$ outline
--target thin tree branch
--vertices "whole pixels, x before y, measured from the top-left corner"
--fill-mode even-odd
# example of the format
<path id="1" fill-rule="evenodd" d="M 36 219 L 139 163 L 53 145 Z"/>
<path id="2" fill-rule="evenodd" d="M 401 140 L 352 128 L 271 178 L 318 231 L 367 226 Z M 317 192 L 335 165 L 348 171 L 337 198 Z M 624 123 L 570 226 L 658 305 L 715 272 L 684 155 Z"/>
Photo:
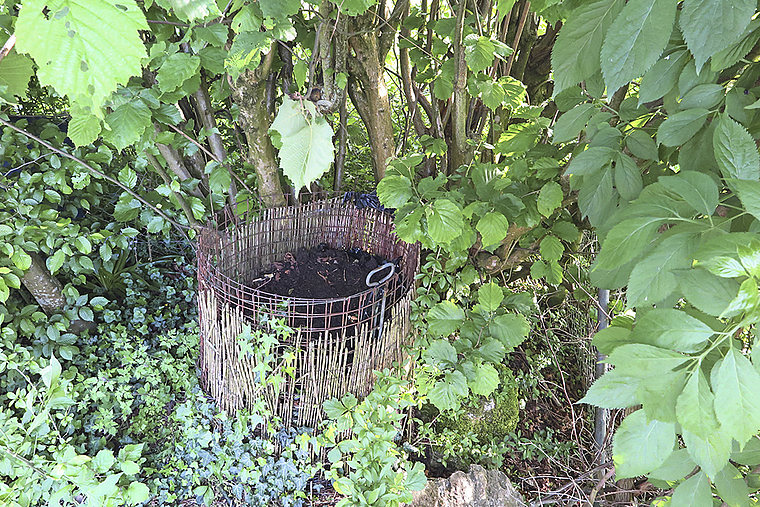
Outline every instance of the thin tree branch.
<path id="1" fill-rule="evenodd" d="M 200 226 L 200 225 L 195 218 L 191 208 L 182 195 L 172 190 L 170 190 L 185 214 L 191 226 L 196 227 Z M 149 161 L 156 171 L 161 177 L 166 185 L 171 189 L 171 179 L 155 156 L 146 151 L 144 152 Z"/>
<path id="2" fill-rule="evenodd" d="M 510 75 L 515 56 L 525 24 L 530 9 L 531 1 L 525 1 L 519 22 L 513 45 L 513 53 L 509 57 L 507 64 L 505 75 Z"/>
<path id="3" fill-rule="evenodd" d="M 158 214 L 160 216 L 176 227 L 185 237 L 189 242 L 190 239 L 184 229 L 190 229 L 192 228 L 179 223 L 169 217 L 161 210 L 152 204 L 128 187 L 117 180 L 94 168 L 84 161 L 73 155 L 65 152 L 55 147 L 36 136 L 19 128 L 2 118 L 0 118 L 0 123 L 25 136 L 35 141 L 55 153 L 78 163 L 92 174 L 108 181 L 117 186 Z"/>

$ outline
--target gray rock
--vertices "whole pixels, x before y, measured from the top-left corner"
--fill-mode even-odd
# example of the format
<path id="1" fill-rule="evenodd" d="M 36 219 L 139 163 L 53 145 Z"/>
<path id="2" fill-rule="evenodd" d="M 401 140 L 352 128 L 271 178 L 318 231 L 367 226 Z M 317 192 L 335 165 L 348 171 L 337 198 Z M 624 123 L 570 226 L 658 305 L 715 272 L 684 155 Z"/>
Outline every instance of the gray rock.
<path id="1" fill-rule="evenodd" d="M 486 470 L 478 465 L 471 465 L 469 473 L 457 472 L 447 479 L 430 480 L 422 491 L 414 493 L 413 500 L 407 507 L 526 507 L 521 494 L 514 488 L 506 475 L 498 470 Z"/>

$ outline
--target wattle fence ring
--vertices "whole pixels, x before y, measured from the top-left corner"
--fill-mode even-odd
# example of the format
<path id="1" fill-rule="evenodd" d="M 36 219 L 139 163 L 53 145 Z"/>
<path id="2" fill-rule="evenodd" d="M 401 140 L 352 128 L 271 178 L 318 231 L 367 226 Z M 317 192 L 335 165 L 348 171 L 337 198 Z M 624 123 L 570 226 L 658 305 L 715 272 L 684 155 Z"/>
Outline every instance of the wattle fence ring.
<path id="1" fill-rule="evenodd" d="M 224 410 L 232 412 L 251 406 L 263 398 L 271 412 L 282 419 L 285 426 L 315 426 L 323 417 L 321 405 L 324 400 L 350 392 L 362 398 L 370 391 L 374 382 L 372 371 L 384 369 L 404 360 L 404 348 L 411 338 L 410 307 L 415 289 L 415 276 L 419 270 L 420 245 L 403 243 L 395 235 L 392 215 L 372 208 L 359 209 L 336 198 L 294 206 L 259 210 L 244 202 L 235 209 L 250 210 L 237 214 L 229 207 L 217 215 L 216 225 L 207 227 L 199 234 L 198 259 L 200 346 L 199 364 L 202 385 Z M 391 276 L 359 293 L 342 298 L 304 299 L 269 293 L 261 282 L 261 274 L 288 253 L 322 244 L 341 250 L 357 249 L 398 262 Z M 285 381 L 276 389 L 262 385 L 257 376 L 253 357 L 242 353 L 238 338 L 245 328 L 258 326 L 262 319 L 281 318 L 297 332 L 281 346 L 294 352 L 293 374 L 284 375 Z"/>

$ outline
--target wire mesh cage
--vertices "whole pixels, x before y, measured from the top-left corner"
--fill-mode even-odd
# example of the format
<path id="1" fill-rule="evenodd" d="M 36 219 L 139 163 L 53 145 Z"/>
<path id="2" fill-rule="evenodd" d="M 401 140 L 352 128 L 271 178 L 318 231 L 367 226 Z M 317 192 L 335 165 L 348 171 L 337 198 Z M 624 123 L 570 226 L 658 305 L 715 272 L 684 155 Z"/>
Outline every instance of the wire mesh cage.
<path id="1" fill-rule="evenodd" d="M 410 306 L 414 290 L 414 278 L 419 269 L 419 246 L 402 242 L 395 236 L 392 216 L 386 212 L 344 204 L 338 198 L 287 207 L 250 211 L 254 206 L 238 206 L 235 210 L 246 209 L 242 214 L 228 207 L 217 216 L 216 227 L 206 227 L 199 236 L 198 261 L 198 296 L 200 331 L 200 365 L 202 385 L 224 410 L 232 412 L 245 407 L 251 407 L 263 397 L 269 410 L 287 426 L 313 426 L 323 418 L 321 405 L 324 400 L 350 392 L 360 397 L 367 395 L 374 382 L 373 371 L 388 368 L 404 359 L 404 348 L 411 336 Z M 300 249 L 321 246 L 344 251 L 361 251 L 394 261 L 366 280 L 367 288 L 349 296 L 318 299 L 287 296 L 268 291 L 266 269 Z M 271 319 L 281 319 L 297 331 L 281 343 L 280 350 L 290 350 L 294 357 L 290 372 L 276 389 L 263 385 L 255 372 L 259 370 L 254 357 L 242 352 L 238 337 L 246 329 Z"/>

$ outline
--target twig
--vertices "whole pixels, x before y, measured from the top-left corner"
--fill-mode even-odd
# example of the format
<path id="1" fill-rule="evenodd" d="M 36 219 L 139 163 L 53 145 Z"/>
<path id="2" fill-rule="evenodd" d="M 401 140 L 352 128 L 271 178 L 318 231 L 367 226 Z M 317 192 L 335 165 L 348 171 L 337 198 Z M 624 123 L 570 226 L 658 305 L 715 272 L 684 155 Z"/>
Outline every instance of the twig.
<path id="1" fill-rule="evenodd" d="M 518 49 L 517 47 L 519 44 L 524 28 L 528 13 L 530 9 L 531 1 L 526 1 L 523 7 L 520 19 L 519 19 L 517 31 L 513 45 L 513 53 L 509 57 L 507 64 L 505 75 L 509 75 L 511 71 L 514 60 L 515 55 Z"/>
<path id="2" fill-rule="evenodd" d="M 0 51 L 0 62 L 7 56 L 15 44 L 16 40 L 16 36 L 14 32 L 7 40 Z"/>
<path id="3" fill-rule="evenodd" d="M 17 127 L 4 119 L 0 117 L 0 123 L 44 146 L 55 153 L 72 160 L 78 163 L 92 174 L 102 178 L 114 184 L 151 209 L 178 229 L 189 242 L 190 238 L 184 230 L 193 228 L 179 223 L 169 217 L 162 211 L 128 187 L 117 180 L 94 168 L 84 161 L 77 157 L 61 150 L 44 141 L 38 137 Z"/>

